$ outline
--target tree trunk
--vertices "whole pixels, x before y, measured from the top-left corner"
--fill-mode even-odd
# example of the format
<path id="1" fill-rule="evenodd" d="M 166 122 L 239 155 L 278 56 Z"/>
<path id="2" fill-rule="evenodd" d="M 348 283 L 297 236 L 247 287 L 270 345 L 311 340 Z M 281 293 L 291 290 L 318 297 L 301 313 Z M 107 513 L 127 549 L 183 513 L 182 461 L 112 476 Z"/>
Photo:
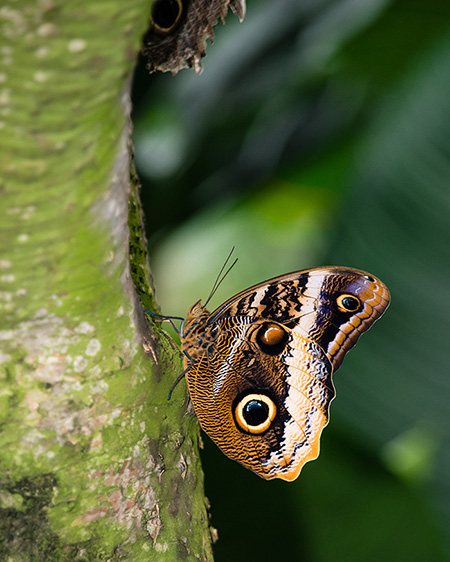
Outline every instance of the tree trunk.
<path id="1" fill-rule="evenodd" d="M 168 390 L 182 368 L 179 352 L 162 330 L 148 325 L 143 308 L 154 306 L 143 231 L 137 181 L 131 167 L 129 79 L 151 7 L 146 0 L 100 2 L 92 0 L 3 0 L 0 9 L 0 317 L 0 560 L 22 561 L 87 560 L 212 560 L 210 534 L 198 454 L 197 423 L 187 411 L 187 392 L 178 387 L 174 399 L 167 401 Z"/>

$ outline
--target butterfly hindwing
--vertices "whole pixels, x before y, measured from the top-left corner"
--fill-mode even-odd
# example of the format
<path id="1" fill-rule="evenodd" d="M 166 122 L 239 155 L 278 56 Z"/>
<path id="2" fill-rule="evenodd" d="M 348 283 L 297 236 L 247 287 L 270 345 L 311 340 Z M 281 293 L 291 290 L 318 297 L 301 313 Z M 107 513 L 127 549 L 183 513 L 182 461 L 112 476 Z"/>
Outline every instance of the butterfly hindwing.
<path id="1" fill-rule="evenodd" d="M 330 267 L 302 271 L 278 277 L 250 288 L 231 298 L 210 315 L 199 303 L 192 307 L 183 326 L 182 343 L 186 355 L 187 383 L 195 411 L 202 427 L 225 454 L 265 478 L 295 479 L 306 462 L 318 456 L 320 435 L 328 420 L 330 403 L 335 395 L 331 375 L 339 367 L 345 354 L 384 311 L 389 303 L 389 294 L 383 283 L 364 272 L 347 268 Z"/>

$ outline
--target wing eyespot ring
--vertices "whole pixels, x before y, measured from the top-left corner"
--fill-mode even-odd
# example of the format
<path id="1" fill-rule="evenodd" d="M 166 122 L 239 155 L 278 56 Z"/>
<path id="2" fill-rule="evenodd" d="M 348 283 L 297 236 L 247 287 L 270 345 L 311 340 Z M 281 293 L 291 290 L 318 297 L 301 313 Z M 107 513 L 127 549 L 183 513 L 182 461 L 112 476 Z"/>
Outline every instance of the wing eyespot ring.
<path id="1" fill-rule="evenodd" d="M 289 339 L 289 333 L 286 328 L 274 322 L 264 322 L 257 331 L 256 338 L 256 343 L 263 352 L 270 355 L 278 355 L 282 353 Z"/>
<path id="2" fill-rule="evenodd" d="M 153 29 L 157 34 L 165 36 L 171 34 L 178 26 L 183 15 L 184 9 L 182 0 L 157 0 L 153 3 L 152 10 L 152 23 Z"/>
<path id="3" fill-rule="evenodd" d="M 361 303 L 360 299 L 350 294 L 342 294 L 337 297 L 336 302 L 338 309 L 342 312 L 349 313 L 353 313 L 358 311 L 361 307 Z"/>
<path id="4" fill-rule="evenodd" d="M 235 416 L 236 422 L 240 429 L 247 433 L 256 434 L 261 434 L 269 429 L 276 415 L 277 411 L 275 404 L 267 395 L 252 393 L 243 397 L 238 403 L 235 408 Z"/>

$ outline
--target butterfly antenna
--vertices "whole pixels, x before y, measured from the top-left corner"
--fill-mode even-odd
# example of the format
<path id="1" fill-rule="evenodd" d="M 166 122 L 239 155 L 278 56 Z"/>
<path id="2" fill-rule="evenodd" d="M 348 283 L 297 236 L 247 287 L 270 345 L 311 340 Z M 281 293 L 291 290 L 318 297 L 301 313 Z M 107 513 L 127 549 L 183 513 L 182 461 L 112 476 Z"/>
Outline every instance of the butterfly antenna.
<path id="1" fill-rule="evenodd" d="M 156 313 L 153 312 L 147 309 L 144 310 L 150 315 L 154 317 L 155 317 L 161 321 L 169 321 L 178 335 L 180 334 L 180 331 L 178 327 L 174 324 L 173 320 L 178 320 L 184 322 L 184 318 L 180 317 L 173 316 L 163 315 Z"/>
<path id="2" fill-rule="evenodd" d="M 235 249 L 235 246 L 233 246 L 220 271 L 214 283 L 211 291 L 204 305 L 206 307 L 209 302 L 225 278 L 238 261 L 238 258 L 236 258 L 224 273 L 223 273 Z"/>

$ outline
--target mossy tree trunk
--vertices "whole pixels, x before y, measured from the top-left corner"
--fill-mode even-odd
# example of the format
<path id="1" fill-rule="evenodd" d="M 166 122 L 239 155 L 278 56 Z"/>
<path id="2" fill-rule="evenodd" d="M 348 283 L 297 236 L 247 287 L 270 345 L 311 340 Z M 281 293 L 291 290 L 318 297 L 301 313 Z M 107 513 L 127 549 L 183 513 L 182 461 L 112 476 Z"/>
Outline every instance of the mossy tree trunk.
<path id="1" fill-rule="evenodd" d="M 132 168 L 130 138 L 130 77 L 150 9 L 149 0 L 3 0 L 0 7 L 0 494 L 0 559 L 13 561 L 96 560 L 211 560 L 210 538 L 201 471 L 197 459 L 197 427 L 194 418 L 186 412 L 186 395 L 178 388 L 175 401 L 167 402 L 168 389 L 182 367 L 179 354 L 164 333 L 147 325 L 142 306 L 152 306 L 138 191 Z"/>

